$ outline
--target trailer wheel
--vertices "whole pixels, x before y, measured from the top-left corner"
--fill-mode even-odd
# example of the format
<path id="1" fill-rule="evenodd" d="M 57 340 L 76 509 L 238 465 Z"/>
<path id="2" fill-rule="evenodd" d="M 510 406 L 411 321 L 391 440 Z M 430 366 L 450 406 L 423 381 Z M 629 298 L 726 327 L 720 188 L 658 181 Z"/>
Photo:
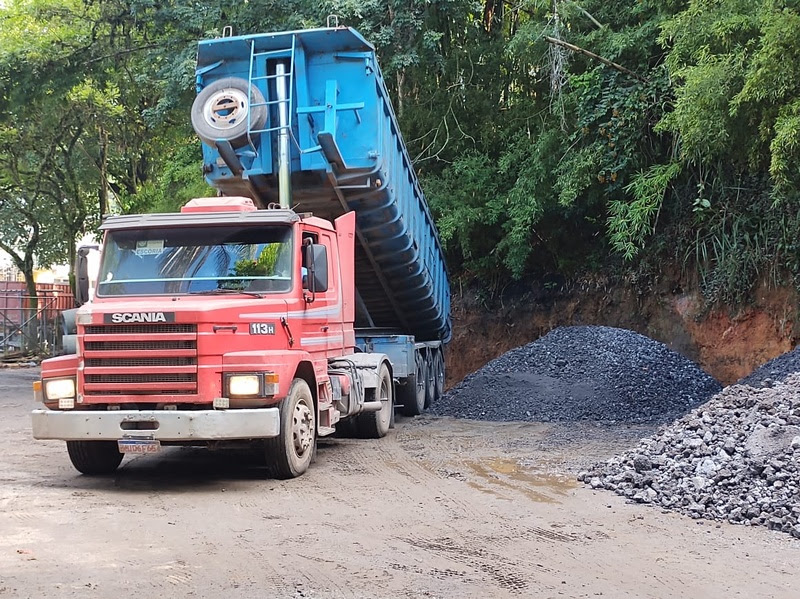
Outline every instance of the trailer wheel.
<path id="1" fill-rule="evenodd" d="M 263 95 L 254 85 L 249 85 L 246 79 L 231 77 L 213 82 L 202 90 L 194 100 L 191 111 L 191 120 L 195 131 L 203 142 L 213 147 L 216 141 L 222 139 L 230 142 L 233 147 L 240 147 L 246 144 L 248 131 L 248 115 L 251 130 L 261 129 L 266 121 L 267 113 Z"/>
<path id="2" fill-rule="evenodd" d="M 410 382 L 403 388 L 403 414 L 406 416 L 416 416 L 421 414 L 425 408 L 425 383 L 427 375 L 426 363 L 423 357 L 417 353 L 416 366 L 416 371 L 413 380 L 413 386 Z"/>
<path id="3" fill-rule="evenodd" d="M 280 436 L 264 440 L 268 472 L 270 477 L 285 479 L 295 478 L 303 474 L 308 468 L 313 458 L 316 444 L 316 415 L 312 394 L 306 381 L 298 378 L 293 381 L 287 396 L 280 404 Z"/>
<path id="4" fill-rule="evenodd" d="M 375 391 L 375 400 L 383 403 L 382 409 L 375 412 L 369 412 L 360 414 L 356 419 L 356 425 L 360 437 L 365 438 L 381 438 L 386 435 L 390 427 L 393 408 L 393 381 L 387 365 L 384 362 L 380 367 L 378 373 L 378 386 Z"/>
<path id="5" fill-rule="evenodd" d="M 116 441 L 66 441 L 67 449 L 72 465 L 80 472 L 86 475 L 100 475 L 113 473 L 119 466 L 124 456 L 119 450 Z"/>
<path id="6" fill-rule="evenodd" d="M 435 401 L 441 398 L 444 393 L 445 379 L 445 364 L 442 350 L 440 348 L 434 351 L 433 363 L 434 379 L 434 395 L 433 400 Z"/>
<path id="7" fill-rule="evenodd" d="M 436 363 L 433 352 L 430 352 L 425 360 L 426 364 L 425 393 L 424 407 L 425 409 L 429 408 L 435 398 L 436 390 L 436 380 L 435 369 Z"/>

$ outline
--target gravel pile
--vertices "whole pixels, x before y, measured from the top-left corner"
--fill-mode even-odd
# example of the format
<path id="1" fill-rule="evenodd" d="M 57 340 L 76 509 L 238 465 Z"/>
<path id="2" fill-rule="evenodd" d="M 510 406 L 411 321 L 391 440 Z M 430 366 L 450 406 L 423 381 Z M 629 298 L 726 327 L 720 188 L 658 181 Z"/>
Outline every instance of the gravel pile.
<path id="1" fill-rule="evenodd" d="M 579 479 L 595 488 L 612 490 L 636 502 L 648 503 L 679 511 L 692 517 L 764 526 L 800 537 L 800 374 L 789 374 L 784 381 L 758 389 L 744 385 L 732 385 L 701 407 L 686 415 L 651 438 L 643 439 L 638 447 L 580 474 Z"/>
<path id="2" fill-rule="evenodd" d="M 737 384 L 744 384 L 756 387 L 768 386 L 777 381 L 783 381 L 791 374 L 800 372 L 800 346 L 764 364 L 749 375 L 738 381 Z"/>
<path id="3" fill-rule="evenodd" d="M 605 422 L 668 422 L 706 401 L 720 390 L 720 385 L 694 363 L 657 341 L 628 330 L 598 326 L 575 326 L 555 329 L 545 336 L 529 344 L 512 350 L 492 361 L 447 392 L 431 409 L 432 414 L 482 420 L 507 421 L 570 421 L 585 420 Z"/>

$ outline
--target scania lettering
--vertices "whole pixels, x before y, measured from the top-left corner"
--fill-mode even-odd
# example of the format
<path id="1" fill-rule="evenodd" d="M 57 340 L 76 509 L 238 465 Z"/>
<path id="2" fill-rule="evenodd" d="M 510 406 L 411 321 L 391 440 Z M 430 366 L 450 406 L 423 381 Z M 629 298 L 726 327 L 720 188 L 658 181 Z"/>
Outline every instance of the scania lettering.
<path id="1" fill-rule="evenodd" d="M 34 438 L 65 440 L 70 459 L 79 472 L 91 475 L 114 472 L 126 454 L 157 454 L 164 446 L 259 447 L 266 455 L 268 476 L 291 479 L 307 471 L 319 439 L 338 430 L 363 438 L 380 438 L 393 426 L 395 407 L 411 417 L 420 413 L 444 391 L 444 345 L 450 340 L 450 292 L 441 244 L 392 110 L 373 46 L 352 29 L 339 27 L 214 39 L 199 43 L 192 123 L 202 143 L 204 173 L 219 197 L 191 199 L 179 213 L 110 216 L 101 225 L 104 238 L 97 277 L 79 269 L 78 281 L 96 281 L 93 297 L 76 311 L 76 352 L 43 361 L 41 383 L 34 388 L 41 405 L 32 414 Z M 81 300 L 89 295 L 86 282 L 79 287 Z"/>
<path id="2" fill-rule="evenodd" d="M 160 322 L 168 322 L 167 317 L 164 312 L 153 313 L 155 312 L 145 312 L 141 313 L 117 313 L 111 314 L 109 320 L 113 323 L 130 323 L 151 322 L 155 323 Z"/>

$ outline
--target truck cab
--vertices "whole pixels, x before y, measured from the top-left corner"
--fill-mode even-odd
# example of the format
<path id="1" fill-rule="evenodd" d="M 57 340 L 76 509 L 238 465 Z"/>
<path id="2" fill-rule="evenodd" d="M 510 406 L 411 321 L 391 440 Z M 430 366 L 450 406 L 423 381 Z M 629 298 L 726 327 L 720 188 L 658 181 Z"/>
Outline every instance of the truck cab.
<path id="1" fill-rule="evenodd" d="M 354 214 L 346 214 L 332 222 L 287 210 L 257 210 L 248 198 L 208 198 L 189 201 L 181 213 L 109 217 L 103 224 L 104 244 L 94 300 L 77 311 L 78 353 L 43 361 L 40 393 L 45 408 L 33 413 L 34 437 L 65 439 L 75 468 L 88 474 L 115 470 L 125 453 L 157 452 L 162 445 L 226 444 L 263 439 L 274 476 L 295 477 L 308 468 L 318 435 L 331 434 L 340 419 L 352 419 L 363 435 L 379 437 L 387 433 L 393 408 L 392 362 L 383 354 L 355 354 L 353 263 L 354 247 Z"/>

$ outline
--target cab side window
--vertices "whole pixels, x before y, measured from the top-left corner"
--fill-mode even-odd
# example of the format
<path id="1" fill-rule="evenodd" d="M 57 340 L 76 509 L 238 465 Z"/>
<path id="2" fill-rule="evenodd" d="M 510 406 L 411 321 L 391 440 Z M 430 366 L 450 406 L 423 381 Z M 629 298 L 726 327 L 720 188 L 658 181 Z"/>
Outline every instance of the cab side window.
<path id="1" fill-rule="evenodd" d="M 300 250 L 301 252 L 301 272 L 302 288 L 307 290 L 308 286 L 307 278 L 308 270 L 306 262 L 306 253 L 304 248 L 308 244 L 318 243 L 318 235 L 314 233 L 304 232 L 302 235 L 302 241 Z"/>

